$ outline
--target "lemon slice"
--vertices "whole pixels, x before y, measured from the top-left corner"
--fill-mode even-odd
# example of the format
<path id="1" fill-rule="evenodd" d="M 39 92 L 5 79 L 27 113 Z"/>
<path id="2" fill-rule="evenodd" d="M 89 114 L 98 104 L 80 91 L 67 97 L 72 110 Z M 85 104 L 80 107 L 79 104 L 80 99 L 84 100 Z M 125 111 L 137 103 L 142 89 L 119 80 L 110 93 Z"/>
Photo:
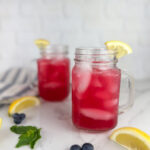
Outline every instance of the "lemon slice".
<path id="1" fill-rule="evenodd" d="M 105 42 L 106 48 L 109 50 L 113 50 L 117 52 L 117 53 L 116 57 L 119 58 L 131 53 L 132 53 L 132 51 L 131 47 L 127 44 L 123 42 L 119 41 L 112 41 L 114 40 Z"/>
<path id="2" fill-rule="evenodd" d="M 2 118 L 0 118 L 0 129 L 2 125 Z"/>
<path id="3" fill-rule="evenodd" d="M 42 39 L 37 39 L 39 40 L 35 40 L 35 43 L 40 50 L 41 50 L 45 49 L 49 44 L 50 46 L 50 42 L 48 40 Z"/>
<path id="4" fill-rule="evenodd" d="M 136 128 L 130 127 L 123 127 L 125 128 L 121 128 L 114 131 L 110 137 L 111 140 L 115 142 L 128 149 L 129 150 L 150 150 L 150 136 L 145 133 L 142 131 Z"/>
<path id="5" fill-rule="evenodd" d="M 36 97 L 32 96 L 28 96 L 24 97 L 14 100 L 9 107 L 8 114 L 11 115 L 15 113 L 19 112 L 30 107 L 37 106 L 40 104 L 40 100 Z"/>

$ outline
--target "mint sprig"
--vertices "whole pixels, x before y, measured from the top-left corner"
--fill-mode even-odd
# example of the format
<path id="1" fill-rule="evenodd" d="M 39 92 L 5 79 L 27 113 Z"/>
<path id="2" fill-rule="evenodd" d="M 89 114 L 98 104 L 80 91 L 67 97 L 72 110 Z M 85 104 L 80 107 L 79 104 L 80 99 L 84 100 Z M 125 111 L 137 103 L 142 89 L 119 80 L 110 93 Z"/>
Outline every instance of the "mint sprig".
<path id="1" fill-rule="evenodd" d="M 35 135 L 35 137 L 30 144 L 30 148 L 33 149 L 37 141 L 41 138 L 40 131 L 42 129 L 38 129 L 38 130 Z"/>
<path id="2" fill-rule="evenodd" d="M 15 126 L 17 125 L 13 126 L 10 128 L 11 131 L 17 134 L 23 134 L 30 130 L 37 130 L 37 128 L 32 126 Z"/>
<path id="3" fill-rule="evenodd" d="M 33 149 L 37 141 L 41 138 L 40 131 L 41 129 L 36 128 L 38 127 L 30 126 L 12 126 L 10 129 L 11 131 L 17 134 L 20 134 L 18 144 L 17 142 L 16 148 L 18 148 L 22 146 L 29 145 L 31 149 Z"/>

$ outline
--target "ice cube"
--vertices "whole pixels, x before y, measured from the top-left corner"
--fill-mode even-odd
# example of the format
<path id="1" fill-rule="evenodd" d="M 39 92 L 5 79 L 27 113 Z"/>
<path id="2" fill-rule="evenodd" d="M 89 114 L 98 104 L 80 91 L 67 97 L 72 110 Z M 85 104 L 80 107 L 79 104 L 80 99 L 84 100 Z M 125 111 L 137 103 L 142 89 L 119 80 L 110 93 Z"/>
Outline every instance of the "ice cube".
<path id="1" fill-rule="evenodd" d="M 50 82 L 52 83 L 48 83 L 44 85 L 44 88 L 50 88 L 54 89 L 55 88 L 59 88 L 63 86 L 63 84 L 59 82 Z"/>
<path id="2" fill-rule="evenodd" d="M 73 73 L 73 88 L 75 91 L 76 89 L 78 93 L 83 93 L 87 88 L 90 82 L 91 78 L 91 68 L 87 65 L 84 66 L 83 64 L 79 67 L 74 68 Z"/>
<path id="3" fill-rule="evenodd" d="M 106 81 L 107 89 L 110 93 L 115 94 L 116 92 L 116 95 L 119 91 L 120 85 L 120 72 L 116 70 L 111 70 L 108 74 L 107 72 Z"/>
<path id="4" fill-rule="evenodd" d="M 81 93 L 85 91 L 87 88 L 89 84 L 91 76 L 91 73 L 88 71 L 84 72 L 82 72 L 79 77 L 79 81 L 80 79 L 78 86 L 77 90 L 78 89 L 77 91 Z"/>
<path id="5" fill-rule="evenodd" d="M 118 80 L 113 78 L 108 80 L 107 81 L 107 90 L 112 94 L 117 94 L 119 91 L 120 84 Z"/>
<path id="6" fill-rule="evenodd" d="M 92 87 L 99 88 L 101 89 L 103 86 L 103 84 L 101 80 L 100 80 L 95 76 L 92 77 L 92 82 L 91 83 Z"/>
<path id="7" fill-rule="evenodd" d="M 63 63 L 64 57 L 58 56 L 54 57 L 53 56 L 50 60 L 50 63 L 56 65 L 57 64 L 61 64 L 62 61 Z"/>
<path id="8" fill-rule="evenodd" d="M 91 72 L 92 68 L 91 64 L 86 63 L 82 63 L 81 65 L 80 63 L 80 69 L 83 70 L 90 70 Z"/>
<path id="9" fill-rule="evenodd" d="M 93 93 L 93 96 L 97 99 L 102 100 L 105 101 L 103 100 L 107 100 L 111 99 L 111 96 L 107 91 L 103 90 L 96 89 Z"/>
<path id="10" fill-rule="evenodd" d="M 118 104 L 118 99 L 117 98 L 115 99 L 103 101 L 103 104 L 105 108 L 112 108 L 117 106 Z"/>
<path id="11" fill-rule="evenodd" d="M 96 120 L 109 120 L 114 118 L 114 114 L 110 112 L 104 110 L 96 109 L 88 108 L 84 108 L 86 109 L 81 109 L 81 114 L 89 118 Z"/>

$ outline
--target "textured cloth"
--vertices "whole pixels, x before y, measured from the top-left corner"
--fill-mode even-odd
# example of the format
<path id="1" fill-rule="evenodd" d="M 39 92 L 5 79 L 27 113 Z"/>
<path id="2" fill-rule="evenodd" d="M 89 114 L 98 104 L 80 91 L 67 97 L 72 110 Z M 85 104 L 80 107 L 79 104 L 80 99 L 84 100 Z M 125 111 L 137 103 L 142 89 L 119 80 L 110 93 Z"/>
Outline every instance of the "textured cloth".
<path id="1" fill-rule="evenodd" d="M 16 68 L 14 69 L 10 69 L 5 72 L 1 74 L 0 75 L 0 104 L 9 103 L 10 103 L 10 101 L 16 98 L 23 96 L 36 96 L 37 94 L 37 86 L 36 88 L 35 84 L 37 80 L 36 73 L 32 70 L 24 69 L 20 68 Z"/>

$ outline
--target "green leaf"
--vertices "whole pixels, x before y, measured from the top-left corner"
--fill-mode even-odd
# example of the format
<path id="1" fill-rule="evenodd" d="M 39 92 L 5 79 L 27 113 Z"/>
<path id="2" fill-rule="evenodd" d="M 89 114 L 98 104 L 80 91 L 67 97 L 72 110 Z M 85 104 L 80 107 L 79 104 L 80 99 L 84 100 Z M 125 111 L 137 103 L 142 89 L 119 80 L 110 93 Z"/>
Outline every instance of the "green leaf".
<path id="1" fill-rule="evenodd" d="M 42 129 L 38 129 L 36 132 L 36 136 L 35 137 L 30 144 L 30 148 L 33 149 L 37 141 L 41 138 L 40 131 Z"/>
<path id="2" fill-rule="evenodd" d="M 11 131 L 17 134 L 22 134 L 19 136 L 19 140 L 16 146 L 16 148 L 18 148 L 22 146 L 29 145 L 31 149 L 33 149 L 36 143 L 41 137 L 40 133 L 41 129 L 36 128 L 38 127 L 28 126 L 12 126 L 10 129 Z"/>
<path id="3" fill-rule="evenodd" d="M 29 130 L 37 130 L 37 128 L 32 126 L 12 126 L 10 129 L 11 131 L 17 134 L 23 134 L 27 132 Z"/>
<path id="4" fill-rule="evenodd" d="M 28 130 L 26 133 L 22 134 L 19 138 L 19 140 L 16 146 L 17 148 L 25 145 L 29 145 L 31 142 L 35 137 L 37 131 L 35 130 Z"/>

